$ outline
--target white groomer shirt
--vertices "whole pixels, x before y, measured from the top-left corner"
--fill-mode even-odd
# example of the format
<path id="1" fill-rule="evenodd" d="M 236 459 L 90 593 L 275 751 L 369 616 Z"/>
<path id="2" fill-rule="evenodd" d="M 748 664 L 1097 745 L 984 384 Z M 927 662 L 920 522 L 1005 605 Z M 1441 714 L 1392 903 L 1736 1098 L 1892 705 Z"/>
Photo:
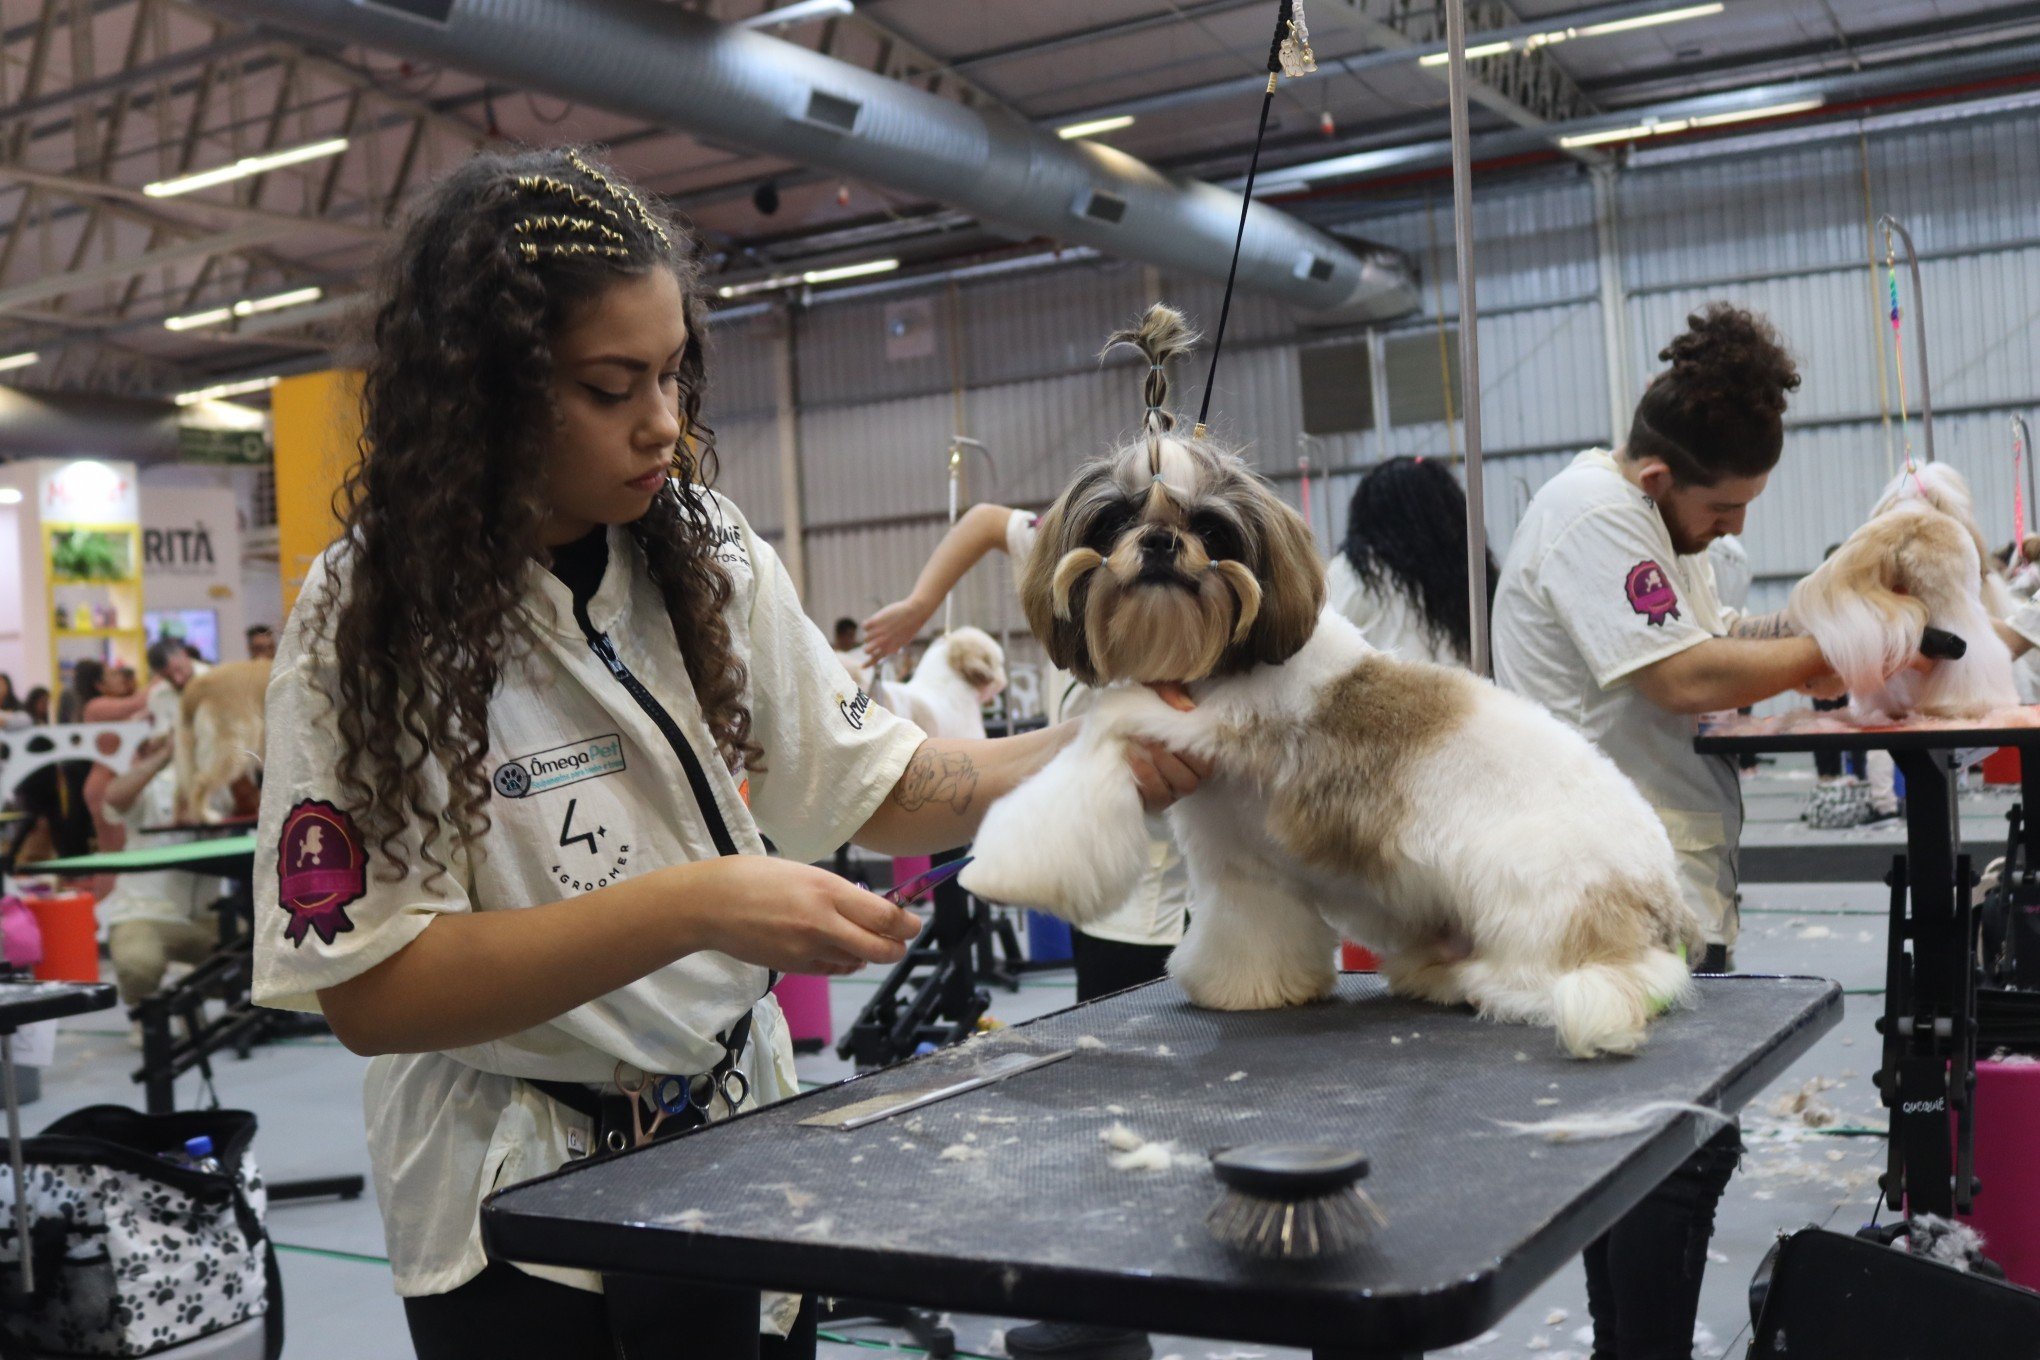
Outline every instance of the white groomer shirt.
<path id="1" fill-rule="evenodd" d="M 1406 591 L 1386 582 L 1374 587 L 1363 581 L 1344 552 L 1336 552 L 1327 566 L 1327 605 L 1359 628 L 1370 646 L 1403 660 L 1464 667 L 1467 661 L 1455 652 L 1447 638 L 1434 635 L 1415 599 Z"/>
<path id="2" fill-rule="evenodd" d="M 489 717 L 490 830 L 472 842 L 441 832 L 436 849 L 449 870 L 435 877 L 422 866 L 420 826 L 399 838 L 410 867 L 401 871 L 359 832 L 335 773 L 341 759 L 336 723 L 312 681 L 330 663 L 311 647 L 305 602 L 346 587 L 347 555 L 338 545 L 318 561 L 284 633 L 268 695 L 268 746 L 257 856 L 255 1000 L 265 1005 L 316 1010 L 318 991 L 355 977 L 396 953 L 444 914 L 516 910 L 578 896 L 661 867 L 714 858 L 719 852 L 683 760 L 654 717 L 591 648 L 566 587 L 535 562 L 528 566 L 524 629 L 530 654 L 507 665 Z M 462 1050 L 374 1058 L 364 1090 L 370 1153 L 397 1291 L 406 1297 L 449 1292 L 484 1269 L 477 1209 L 489 1192 L 556 1169 L 592 1142 L 589 1123 L 517 1077 L 610 1085 L 618 1062 L 654 1074 L 696 1074 L 710 1069 L 723 1051 L 715 1038 L 756 1007 L 743 1065 L 762 1101 L 797 1090 L 789 1038 L 763 969 L 717 953 L 697 953 L 529 1030 Z M 716 756 L 662 601 L 627 530 L 609 530 L 607 567 L 586 618 L 675 725 L 736 848 L 762 855 L 766 835 L 788 859 L 816 860 L 842 843 L 875 812 L 923 738 L 917 728 L 873 705 L 849 680 L 802 609 L 777 557 L 727 500 L 709 497 L 720 528 L 716 557 L 735 587 L 726 614 L 736 655 L 749 670 L 748 702 L 764 769 L 734 776 Z M 431 759 L 422 768 L 429 799 L 445 800 L 446 771 Z M 530 1272 L 593 1288 L 593 1275 L 532 1268 Z"/>
<path id="3" fill-rule="evenodd" d="M 1502 566 L 1493 609 L 1492 638 L 1496 681 L 1535 700 L 1591 738 L 1638 787 L 1664 822 L 1680 862 L 1682 884 L 1714 943 L 1733 944 L 1735 937 L 1736 852 L 1742 821 L 1740 786 L 1732 761 L 1693 751 L 1698 719 L 1654 705 L 1630 683 L 1636 671 L 1726 632 L 1732 616 L 1720 607 L 1707 554 L 1678 555 L 1656 505 L 1620 473 L 1610 452 L 1584 451 L 1533 497 Z"/>

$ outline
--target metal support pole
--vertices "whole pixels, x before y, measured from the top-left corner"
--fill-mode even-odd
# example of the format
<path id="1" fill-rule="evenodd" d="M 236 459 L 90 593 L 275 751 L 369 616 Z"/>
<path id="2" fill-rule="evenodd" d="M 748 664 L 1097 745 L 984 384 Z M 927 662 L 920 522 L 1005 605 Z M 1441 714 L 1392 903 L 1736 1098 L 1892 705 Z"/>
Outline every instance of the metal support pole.
<path id="1" fill-rule="evenodd" d="M 24 1295 L 33 1295 L 35 1288 L 30 1232 L 29 1205 L 21 1138 L 19 1101 L 16 1080 L 12 1031 L 0 1033 L 0 1082 L 4 1082 L 4 1099 L 10 1167 L 13 1181 L 16 1239 L 21 1265 L 21 1290 Z"/>
<path id="2" fill-rule="evenodd" d="M 1474 249 L 1471 195 L 1464 0 L 1446 0 L 1448 59 L 1448 100 L 1450 115 L 1457 279 L 1459 299 L 1459 348 L 1466 459 L 1467 539 L 1471 665 L 1476 675 L 1490 675 L 1486 549 Z"/>
<path id="3" fill-rule="evenodd" d="M 1917 251 L 1908 231 L 1893 215 L 1885 214 L 1880 220 L 1881 225 L 1895 232 L 1903 242 L 1908 260 L 1913 296 L 1913 312 L 1918 367 L 1920 380 L 1923 441 L 1927 463 L 1935 462 L 1935 453 L 1928 354 L 1924 318 L 1923 292 Z"/>
<path id="4" fill-rule="evenodd" d="M 2040 531 L 2040 478 L 2036 478 L 2036 471 L 2034 465 L 2035 453 L 2027 423 L 2023 416 L 2014 414 L 2010 418 L 2015 434 L 2018 449 L 2022 452 L 2025 465 L 2026 489 L 2026 503 L 2028 514 L 2033 517 L 2032 526 L 2036 531 Z M 2013 555 L 2014 568 L 2020 559 L 2021 545 L 2015 545 Z"/>
<path id="5" fill-rule="evenodd" d="M 779 553 L 799 594 L 805 599 L 808 587 L 803 526 L 804 513 L 799 429 L 796 319 L 792 307 L 782 308 L 773 347 L 776 417 L 776 436 L 783 526 Z"/>
<path id="6" fill-rule="evenodd" d="M 1593 167 L 1590 172 L 1594 195 L 1600 299 L 1603 320 L 1604 354 L 1610 422 L 1609 449 L 1621 448 L 1631 422 L 1633 406 L 1629 368 L 1628 333 L 1626 311 L 1627 294 L 1622 275 L 1615 170 L 1613 164 Z"/>

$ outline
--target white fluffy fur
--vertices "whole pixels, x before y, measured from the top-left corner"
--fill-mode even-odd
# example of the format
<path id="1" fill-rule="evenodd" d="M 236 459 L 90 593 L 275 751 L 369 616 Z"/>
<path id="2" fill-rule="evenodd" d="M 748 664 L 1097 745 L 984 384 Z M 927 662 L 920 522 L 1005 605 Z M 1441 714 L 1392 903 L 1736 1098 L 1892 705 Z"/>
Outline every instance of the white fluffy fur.
<path id="1" fill-rule="evenodd" d="M 879 680 L 872 696 L 895 714 L 909 719 L 930 736 L 953 738 L 985 738 L 982 707 L 1006 688 L 1003 650 L 993 637 L 973 626 L 953 630 L 931 644 L 909 681 Z"/>
<path id="2" fill-rule="evenodd" d="M 1816 639 L 1824 657 L 1848 685 L 1852 718 L 1865 723 L 1888 722 L 1915 713 L 1952 718 L 1975 718 L 2019 702 L 2010 653 L 1993 628 L 1986 586 L 2003 582 L 1984 570 L 1965 486 L 1952 470 L 1930 465 L 1902 476 L 1879 502 L 1879 512 L 1793 590 L 1786 611 L 1791 624 Z M 1927 625 L 1961 636 L 1968 648 L 1962 658 L 1939 661 L 1924 673 L 1909 669 Z"/>
<path id="3" fill-rule="evenodd" d="M 1634 1051 L 1652 1014 L 1691 995 L 1687 966 L 1663 941 L 1619 961 L 1570 966 L 1565 942 L 1583 913 L 1609 910 L 1604 890 L 1612 880 L 1633 884 L 1697 947 L 1700 930 L 1680 895 L 1671 845 L 1661 823 L 1629 781 L 1585 739 L 1537 706 L 1458 670 L 1428 666 L 1424 682 L 1463 690 L 1465 719 L 1422 755 L 1399 787 L 1370 790 L 1365 796 L 1403 800 L 1408 820 L 1369 874 L 1346 873 L 1303 862 L 1282 847 L 1271 824 L 1271 794 L 1335 748 L 1311 741 L 1307 725 L 1288 747 L 1288 767 L 1245 770 L 1230 737 L 1267 720 L 1308 724 L 1325 689 L 1366 660 L 1406 667 L 1374 651 L 1350 622 L 1327 610 L 1304 648 L 1286 662 L 1192 685 L 1196 708 L 1177 712 L 1141 685 L 1104 692 L 1071 746 L 987 813 L 962 882 L 990 900 L 1038 905 L 1081 925 L 1123 903 L 1146 862 L 1148 839 L 1125 751 L 1130 738 L 1150 739 L 1214 761 L 1219 773 L 1169 812 L 1194 888 L 1189 930 L 1169 969 L 1198 1005 L 1257 1010 L 1323 998 L 1335 983 L 1334 952 L 1342 935 L 1375 948 L 1392 989 L 1445 1004 L 1470 1003 L 1491 1019 L 1549 1025 L 1576 1056 Z"/>
<path id="4" fill-rule="evenodd" d="M 181 693 L 173 740 L 177 820 L 183 823 L 217 823 L 233 809 L 232 785 L 241 778 L 252 776 L 259 768 L 266 735 L 265 696 L 272 663 L 266 659 L 221 664 L 192 679 Z"/>
<path id="5" fill-rule="evenodd" d="M 1976 519 L 1972 494 L 1963 476 L 1950 464 L 1933 462 L 1900 473 L 1887 484 L 1870 514 L 1873 519 L 1900 504 L 1913 501 L 1925 503 L 1956 520 L 1967 532 L 1975 546 L 1981 578 L 1981 600 L 1991 618 L 2009 618 L 2019 605 L 2003 574 L 1996 569 L 1992 552 Z"/>

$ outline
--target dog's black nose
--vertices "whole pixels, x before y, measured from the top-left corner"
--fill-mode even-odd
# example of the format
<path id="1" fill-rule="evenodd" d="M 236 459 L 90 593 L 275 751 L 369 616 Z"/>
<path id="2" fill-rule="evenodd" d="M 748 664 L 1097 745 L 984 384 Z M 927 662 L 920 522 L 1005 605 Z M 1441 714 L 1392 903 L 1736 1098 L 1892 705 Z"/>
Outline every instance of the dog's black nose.
<path id="1" fill-rule="evenodd" d="M 1173 563 L 1176 552 L 1177 538 L 1175 531 L 1167 528 L 1154 528 L 1145 532 L 1140 545 L 1144 562 Z"/>

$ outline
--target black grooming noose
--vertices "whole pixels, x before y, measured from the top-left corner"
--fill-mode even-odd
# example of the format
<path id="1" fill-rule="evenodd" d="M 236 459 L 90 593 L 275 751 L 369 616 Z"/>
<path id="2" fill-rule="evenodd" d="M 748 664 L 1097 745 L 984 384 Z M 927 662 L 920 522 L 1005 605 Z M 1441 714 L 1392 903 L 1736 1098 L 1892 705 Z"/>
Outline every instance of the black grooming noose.
<path id="1" fill-rule="evenodd" d="M 1201 437 L 1205 432 L 1218 363 L 1226 327 L 1258 165 L 1278 78 L 1287 69 L 1290 75 L 1304 74 L 1316 66 L 1309 44 L 1306 25 L 1296 20 L 1296 0 L 1281 0 L 1267 61 L 1267 79 L 1256 135 L 1242 197 L 1242 205 L 1219 318 L 1213 340 L 1211 358 L 1194 434 Z"/>

